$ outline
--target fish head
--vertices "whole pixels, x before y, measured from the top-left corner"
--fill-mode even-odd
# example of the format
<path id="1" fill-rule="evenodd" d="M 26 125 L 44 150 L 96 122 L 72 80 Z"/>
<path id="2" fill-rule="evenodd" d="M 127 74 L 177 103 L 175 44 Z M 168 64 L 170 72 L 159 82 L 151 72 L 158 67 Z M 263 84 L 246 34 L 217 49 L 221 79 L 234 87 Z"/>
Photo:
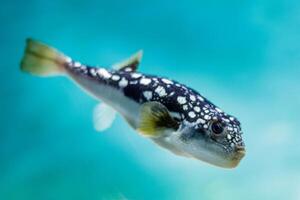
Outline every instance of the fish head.
<path id="1" fill-rule="evenodd" d="M 242 134 L 241 125 L 239 121 L 234 117 L 226 114 L 218 109 L 211 108 L 210 112 L 210 117 L 202 117 L 197 121 L 202 123 L 183 123 L 180 128 L 181 151 L 183 151 L 191 156 L 195 158 L 206 162 L 213 165 L 225 168 L 233 168 L 237 166 L 245 154 L 245 147 L 244 143 L 242 139 Z"/>

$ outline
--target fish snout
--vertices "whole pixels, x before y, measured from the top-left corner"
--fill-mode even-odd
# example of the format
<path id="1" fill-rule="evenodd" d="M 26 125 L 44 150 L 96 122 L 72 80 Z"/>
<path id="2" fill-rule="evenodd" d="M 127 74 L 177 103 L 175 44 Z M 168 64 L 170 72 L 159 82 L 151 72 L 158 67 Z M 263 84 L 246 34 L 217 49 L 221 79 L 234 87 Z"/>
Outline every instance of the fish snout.
<path id="1" fill-rule="evenodd" d="M 245 146 L 243 145 L 237 145 L 235 148 L 235 152 L 238 154 L 243 154 L 244 155 L 246 151 L 245 148 Z"/>
<path id="2" fill-rule="evenodd" d="M 232 155 L 230 163 L 228 167 L 229 168 L 235 168 L 239 163 L 245 155 L 246 152 L 245 147 L 244 145 L 237 145 L 234 150 L 233 157 Z"/>
<path id="3" fill-rule="evenodd" d="M 234 160 L 238 162 L 245 156 L 246 150 L 244 145 L 237 145 L 235 148 L 235 152 L 233 157 L 233 161 Z"/>

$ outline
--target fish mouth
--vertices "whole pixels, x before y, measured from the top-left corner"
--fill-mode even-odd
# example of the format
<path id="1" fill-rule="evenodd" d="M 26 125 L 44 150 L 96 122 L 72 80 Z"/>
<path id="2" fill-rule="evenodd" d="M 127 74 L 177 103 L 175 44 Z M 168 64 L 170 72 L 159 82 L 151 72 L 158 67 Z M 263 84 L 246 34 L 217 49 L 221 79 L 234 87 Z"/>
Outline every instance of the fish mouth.
<path id="1" fill-rule="evenodd" d="M 244 147 L 239 146 L 237 147 L 236 148 L 236 149 L 231 158 L 229 163 L 228 168 L 233 168 L 237 167 L 237 166 L 245 155 L 246 153 L 246 151 Z"/>

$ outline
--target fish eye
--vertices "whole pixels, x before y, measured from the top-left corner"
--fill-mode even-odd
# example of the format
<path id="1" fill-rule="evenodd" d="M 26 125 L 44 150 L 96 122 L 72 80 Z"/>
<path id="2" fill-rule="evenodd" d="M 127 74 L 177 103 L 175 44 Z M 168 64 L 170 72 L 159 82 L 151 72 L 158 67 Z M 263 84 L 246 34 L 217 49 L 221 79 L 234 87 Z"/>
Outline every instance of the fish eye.
<path id="1" fill-rule="evenodd" d="M 219 121 L 214 121 L 211 125 L 211 129 L 214 134 L 219 135 L 222 133 L 223 133 L 224 129 L 224 125 Z"/>

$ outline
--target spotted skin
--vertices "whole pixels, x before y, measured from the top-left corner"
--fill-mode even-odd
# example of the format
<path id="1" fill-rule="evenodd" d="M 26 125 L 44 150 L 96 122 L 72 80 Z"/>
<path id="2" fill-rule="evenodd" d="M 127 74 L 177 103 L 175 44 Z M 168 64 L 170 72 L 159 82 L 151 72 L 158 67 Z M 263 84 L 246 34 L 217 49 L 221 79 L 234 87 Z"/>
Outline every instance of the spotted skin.
<path id="1" fill-rule="evenodd" d="M 92 67 L 83 65 L 77 62 L 70 62 L 66 65 L 70 70 L 82 76 L 86 76 L 87 78 L 95 80 L 101 84 L 107 85 L 116 89 L 123 93 L 127 97 L 140 104 L 151 101 L 161 102 L 169 111 L 178 114 L 179 118 L 178 120 L 185 124 L 189 124 L 193 126 L 194 129 L 198 129 L 202 131 L 208 131 L 210 125 L 213 120 L 219 120 L 227 124 L 227 135 L 222 143 L 229 143 L 232 148 L 237 145 L 244 146 L 241 136 L 240 122 L 235 117 L 228 115 L 200 94 L 194 90 L 176 81 L 152 75 L 148 75 L 133 71 L 132 68 L 125 68 L 121 70 L 109 70 L 102 68 Z"/>
<path id="2" fill-rule="evenodd" d="M 143 136 L 148 138 L 160 146 L 180 156 L 185 156 L 197 159 L 213 165 L 225 168 L 232 168 L 236 167 L 244 156 L 246 151 L 241 135 L 242 133 L 239 121 L 234 117 L 224 112 L 196 91 L 176 81 L 167 78 L 144 74 L 137 72 L 137 68 L 140 63 L 143 52 L 139 51 L 127 59 L 112 66 L 116 69 L 109 70 L 101 67 L 95 67 L 87 66 L 75 61 L 56 49 L 38 41 L 29 38 L 26 42 L 24 54 L 20 64 L 20 69 L 25 72 L 41 77 L 58 76 L 66 76 L 72 80 L 86 92 L 97 100 L 101 100 L 101 104 L 96 106 L 93 113 L 93 120 L 96 130 L 102 131 L 110 126 L 115 118 L 115 114 L 118 113 L 127 121 L 130 126 Z"/>

